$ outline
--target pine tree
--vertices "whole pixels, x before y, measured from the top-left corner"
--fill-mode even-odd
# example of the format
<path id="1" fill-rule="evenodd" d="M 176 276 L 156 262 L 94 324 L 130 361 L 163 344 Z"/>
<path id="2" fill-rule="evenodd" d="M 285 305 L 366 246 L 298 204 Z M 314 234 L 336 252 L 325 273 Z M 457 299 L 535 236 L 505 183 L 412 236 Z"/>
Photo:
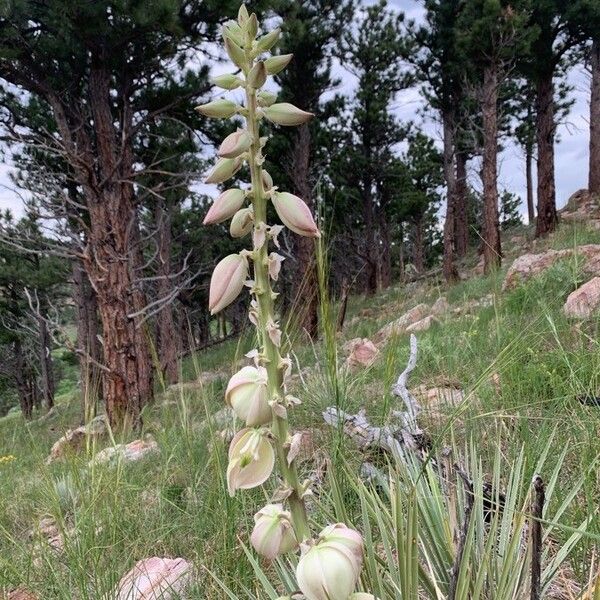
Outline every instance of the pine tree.
<path id="1" fill-rule="evenodd" d="M 470 68 L 469 77 L 474 83 L 481 111 L 482 129 L 482 171 L 484 206 L 484 216 L 482 236 L 485 273 L 489 272 L 500 265 L 502 253 L 501 248 L 497 180 L 497 162 L 499 127 L 499 102 L 502 87 L 518 56 L 527 51 L 532 36 L 526 25 L 527 7 L 503 0 L 471 0 L 462 10 L 457 23 L 458 46 Z"/>
<path id="2" fill-rule="evenodd" d="M 348 169 L 345 174 L 349 187 L 354 188 L 361 202 L 364 228 L 362 257 L 366 264 L 366 290 L 370 295 L 389 283 L 389 223 L 386 200 L 391 196 L 385 192 L 386 172 L 393 163 L 393 146 L 406 137 L 406 129 L 398 123 L 391 111 L 391 103 L 398 91 L 410 85 L 410 80 L 402 69 L 400 59 L 406 49 L 406 41 L 399 31 L 404 15 L 391 13 L 383 1 L 365 9 L 358 27 L 345 33 L 342 40 L 343 61 L 348 70 L 357 78 L 357 91 L 352 105 L 353 113 L 349 124 L 350 138 Z"/>
<path id="3" fill-rule="evenodd" d="M 21 0 L 4 5 L 0 17 L 0 78 L 5 81 L 2 94 L 20 109 L 30 101 L 41 102 L 50 108 L 56 134 L 43 141 L 69 165 L 77 191 L 83 200 L 89 229 L 83 259 L 85 269 L 96 291 L 103 332 L 103 389 L 107 412 L 114 426 L 139 425 L 141 409 L 153 396 L 152 369 L 146 329 L 138 316 L 147 303 L 143 287 L 136 281 L 142 264 L 137 191 L 135 184 L 139 178 L 134 150 L 136 137 L 147 122 L 160 118 L 182 103 L 190 105 L 206 90 L 205 69 L 181 69 L 188 56 L 188 48 L 212 38 L 223 15 L 234 10 L 235 2 L 207 2 L 190 4 L 181 0 L 121 1 L 103 0 L 94 2 L 58 0 L 48 3 Z M 11 85 L 18 86 L 29 93 L 14 96 Z M 147 90 L 154 87 L 164 92 L 148 94 Z"/>

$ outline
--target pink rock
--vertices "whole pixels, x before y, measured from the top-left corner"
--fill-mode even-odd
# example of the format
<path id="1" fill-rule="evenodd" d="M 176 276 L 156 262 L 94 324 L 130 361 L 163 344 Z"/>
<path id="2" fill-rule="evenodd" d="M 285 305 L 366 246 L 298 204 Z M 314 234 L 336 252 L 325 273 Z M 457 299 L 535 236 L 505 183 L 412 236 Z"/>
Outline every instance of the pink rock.
<path id="1" fill-rule="evenodd" d="M 181 597 L 182 593 L 191 582 L 192 570 L 191 564 L 182 558 L 171 559 L 167 558 L 152 557 L 138 561 L 132 569 L 121 578 L 116 590 L 115 600 L 168 600 Z"/>
<path id="2" fill-rule="evenodd" d="M 600 277 L 595 277 L 571 293 L 568 297 L 563 308 L 565 315 L 569 317 L 584 319 L 590 318 L 600 307 Z"/>
<path id="3" fill-rule="evenodd" d="M 410 325 L 406 329 L 406 333 L 413 333 L 426 331 L 435 323 L 439 321 L 436 318 L 430 315 Z"/>
<path id="4" fill-rule="evenodd" d="M 450 305 L 447 300 L 444 296 L 438 298 L 431 308 L 431 314 L 438 316 L 442 315 L 446 313 L 450 310 Z"/>
<path id="5" fill-rule="evenodd" d="M 540 254 L 525 254 L 517 258 L 510 267 L 505 278 L 503 285 L 504 290 L 511 289 L 533 277 L 538 275 L 561 259 L 567 259 L 576 256 L 581 263 L 582 270 L 592 275 L 600 275 L 600 245 L 592 244 L 580 246 L 576 249 L 550 250 Z"/>
<path id="6" fill-rule="evenodd" d="M 106 448 L 98 453 L 90 463 L 100 464 L 110 462 L 120 457 L 126 462 L 135 462 L 144 458 L 149 455 L 159 452 L 159 448 L 157 442 L 149 436 L 145 440 L 139 439 L 127 444 L 118 444 L 114 446 Z"/>
<path id="7" fill-rule="evenodd" d="M 360 366 L 367 367 L 371 366 L 376 359 L 379 353 L 378 348 L 374 345 L 372 341 L 367 338 L 356 338 L 346 343 L 344 346 L 345 351 L 349 353 L 346 363 L 351 368 Z"/>
<path id="8" fill-rule="evenodd" d="M 419 304 L 394 321 L 386 325 L 375 334 L 374 339 L 377 344 L 387 341 L 392 335 L 400 335 L 406 332 L 407 328 L 412 324 L 425 318 L 429 312 L 429 307 L 425 304 Z"/>
<path id="9" fill-rule="evenodd" d="M 100 416 L 93 419 L 88 425 L 69 430 L 52 446 L 50 453 L 46 460 L 46 465 L 63 458 L 70 452 L 79 452 L 83 446 L 86 439 L 97 438 L 104 434 L 107 430 L 105 416 Z"/>

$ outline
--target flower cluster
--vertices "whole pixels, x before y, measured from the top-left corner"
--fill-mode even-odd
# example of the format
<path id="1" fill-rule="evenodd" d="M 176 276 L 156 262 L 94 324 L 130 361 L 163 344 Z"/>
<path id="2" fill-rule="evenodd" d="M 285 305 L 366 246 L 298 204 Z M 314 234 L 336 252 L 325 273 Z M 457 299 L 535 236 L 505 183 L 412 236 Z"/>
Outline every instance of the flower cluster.
<path id="1" fill-rule="evenodd" d="M 225 90 L 243 90 L 245 98 L 243 105 L 229 99 L 219 98 L 196 108 L 203 115 L 210 118 L 242 117 L 246 122 L 224 139 L 218 150 L 218 160 L 206 178 L 206 183 L 223 184 L 247 164 L 252 182 L 248 188 L 234 187 L 225 190 L 216 198 L 205 217 L 204 224 L 218 224 L 230 219 L 230 233 L 235 239 L 251 235 L 253 249 L 226 256 L 216 265 L 210 282 L 209 309 L 213 315 L 230 305 L 247 286 L 251 295 L 249 319 L 257 328 L 260 347 L 246 355 L 254 362 L 232 375 L 225 393 L 225 400 L 245 426 L 235 436 L 230 444 L 227 483 L 229 494 L 262 485 L 268 480 L 277 461 L 283 484 L 273 493 L 273 501 L 257 512 L 250 541 L 256 551 L 270 561 L 285 553 L 301 550 L 296 576 L 301 593 L 310 600 L 368 600 L 374 596 L 354 592 L 360 574 L 363 557 L 363 542 L 359 533 L 339 523 L 326 527 L 315 540 L 312 536 L 304 500 L 309 491 L 309 482 L 300 482 L 295 463 L 302 436 L 289 432 L 288 410 L 300 401 L 287 393 L 287 386 L 292 361 L 281 353 L 282 335 L 274 308 L 275 294 L 271 284 L 278 279 L 283 257 L 275 251 L 279 248 L 278 236 L 284 226 L 302 236 L 319 237 L 319 229 L 306 203 L 296 195 L 278 190 L 264 167 L 267 138 L 260 136 L 260 122 L 264 119 L 281 126 L 296 126 L 307 122 L 313 115 L 285 102 L 278 103 L 276 94 L 263 89 L 268 77 L 284 70 L 293 55 L 264 56 L 278 41 L 280 30 L 276 29 L 260 36 L 257 17 L 241 5 L 237 20 L 224 23 L 223 34 L 225 50 L 239 71 L 213 78 L 214 85 Z M 270 202 L 283 225 L 267 224 L 267 209 Z"/>

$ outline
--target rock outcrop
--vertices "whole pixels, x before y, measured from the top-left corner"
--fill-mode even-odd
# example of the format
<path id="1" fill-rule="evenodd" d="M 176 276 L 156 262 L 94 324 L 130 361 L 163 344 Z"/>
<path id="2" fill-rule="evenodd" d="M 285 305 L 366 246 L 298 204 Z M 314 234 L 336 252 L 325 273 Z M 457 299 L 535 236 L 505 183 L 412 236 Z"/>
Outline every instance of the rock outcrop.
<path id="1" fill-rule="evenodd" d="M 147 435 L 146 439 L 141 439 L 135 440 L 127 444 L 119 444 L 106 448 L 99 452 L 90 462 L 90 466 L 94 464 L 100 464 L 111 463 L 120 459 L 127 463 L 136 462 L 148 456 L 159 452 L 159 448 L 157 442 L 151 437 Z"/>
<path id="2" fill-rule="evenodd" d="M 595 277 L 570 294 L 567 299 L 563 308 L 565 315 L 569 317 L 581 319 L 588 319 L 600 309 L 600 277 Z"/>
<path id="3" fill-rule="evenodd" d="M 507 290 L 512 289 L 534 277 L 542 273 L 558 261 L 566 259 L 577 258 L 583 271 L 590 275 L 600 275 L 600 245 L 596 244 L 581 245 L 575 249 L 551 250 L 538 254 L 525 254 L 519 257 L 513 262 L 506 275 L 503 285 L 503 290 Z"/>
<path id="4" fill-rule="evenodd" d="M 429 315 L 430 310 L 428 304 L 419 304 L 407 312 L 397 319 L 386 325 L 377 332 L 374 337 L 374 342 L 378 344 L 386 342 L 390 337 L 406 333 L 408 327 L 414 323 L 420 321 Z"/>

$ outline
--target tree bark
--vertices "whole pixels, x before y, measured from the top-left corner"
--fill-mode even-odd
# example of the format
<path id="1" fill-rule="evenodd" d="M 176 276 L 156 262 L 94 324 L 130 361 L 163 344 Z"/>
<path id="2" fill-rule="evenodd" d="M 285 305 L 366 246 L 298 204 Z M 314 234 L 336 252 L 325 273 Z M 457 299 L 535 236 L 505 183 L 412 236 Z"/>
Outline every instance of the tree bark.
<path id="1" fill-rule="evenodd" d="M 175 323 L 173 304 L 176 298 L 171 298 L 157 315 L 157 339 L 158 357 L 165 384 L 175 384 L 179 379 L 178 359 L 180 348 L 178 330 Z M 173 292 L 173 287 L 176 283 L 172 278 L 171 244 L 172 234 L 172 207 L 161 200 L 157 200 L 155 219 L 158 238 L 157 242 L 158 248 L 158 279 L 157 294 L 159 299 L 169 297 Z"/>
<path id="2" fill-rule="evenodd" d="M 380 266 L 379 281 L 380 289 L 385 289 L 391 285 L 391 273 L 392 269 L 391 260 L 391 244 L 389 228 L 389 224 L 385 216 L 385 211 L 382 207 L 380 211 L 379 227 L 381 239 Z"/>
<path id="3" fill-rule="evenodd" d="M 533 148 L 531 144 L 527 144 L 525 149 L 526 155 L 526 192 L 527 198 L 528 220 L 529 224 L 533 224 L 535 221 L 535 206 L 533 186 Z"/>
<path id="4" fill-rule="evenodd" d="M 458 280 L 458 272 L 455 265 L 455 241 L 454 237 L 455 221 L 456 179 L 455 160 L 454 125 L 454 116 L 451 109 L 447 109 L 442 112 L 443 128 L 443 151 L 444 173 L 447 189 L 447 207 L 443 233 L 443 272 L 446 282 L 450 283 Z"/>
<path id="5" fill-rule="evenodd" d="M 30 382 L 27 374 L 28 370 L 25 363 L 21 341 L 17 339 L 13 342 L 14 364 L 15 369 L 13 375 L 15 381 L 21 409 L 23 416 L 26 420 L 31 420 L 33 409 L 33 399 Z"/>
<path id="6" fill-rule="evenodd" d="M 142 312 L 146 304 L 137 271 L 140 267 L 139 227 L 131 177 L 133 170 L 132 148 L 129 133 L 131 126 L 130 108 L 124 105 L 122 123 L 124 144 L 117 137 L 111 110 L 110 87 L 110 75 L 105 65 L 93 59 L 89 79 L 89 100 L 94 123 L 95 151 L 99 182 L 93 186 L 84 178 L 84 187 L 90 219 L 90 234 L 85 254 L 84 266 L 96 291 L 100 318 L 102 323 L 104 364 L 107 369 L 103 377 L 103 395 L 110 424 L 117 429 L 130 427 L 140 428 L 142 407 L 153 398 L 152 367 L 146 330 L 134 315 Z"/>
<path id="7" fill-rule="evenodd" d="M 79 358 L 82 406 L 84 418 L 95 415 L 97 405 L 102 396 L 101 391 L 101 374 L 98 366 L 102 361 L 102 352 L 99 339 L 98 312 L 96 294 L 90 283 L 88 276 L 84 269 L 83 265 L 80 261 L 76 261 L 73 266 L 73 295 L 77 313 L 77 350 Z"/>
<path id="8" fill-rule="evenodd" d="M 543 236 L 555 230 L 558 221 L 556 208 L 555 189 L 554 147 L 555 129 L 555 111 L 554 96 L 553 73 L 549 72 L 539 78 L 536 85 L 536 138 L 538 151 L 537 168 L 537 212 L 536 237 Z"/>
<path id="9" fill-rule="evenodd" d="M 468 250 L 469 239 L 468 224 L 467 195 L 467 154 L 459 150 L 456 154 L 456 184 L 457 190 L 455 212 L 455 228 L 456 250 L 457 256 L 461 258 L 465 256 Z"/>
<path id="10" fill-rule="evenodd" d="M 501 244 L 499 228 L 499 217 L 497 183 L 497 105 L 498 85 L 496 65 L 490 64 L 484 68 L 484 80 L 482 94 L 483 148 L 483 165 L 482 169 L 484 204 L 483 232 L 482 232 L 484 252 L 484 272 L 489 273 L 501 265 Z"/>
<path id="11" fill-rule="evenodd" d="M 413 221 L 412 227 L 413 231 L 413 263 L 418 274 L 423 273 L 425 267 L 424 264 L 424 246 L 423 223 L 423 217 L 422 216 Z"/>
<path id="12" fill-rule="evenodd" d="M 55 383 L 54 378 L 53 363 L 51 353 L 51 342 L 46 320 L 40 313 L 37 317 L 38 324 L 39 344 L 39 354 L 40 370 L 42 393 L 43 398 L 46 409 L 50 410 L 54 405 Z"/>
<path id="13" fill-rule="evenodd" d="M 319 290 L 315 256 L 315 243 L 312 238 L 303 236 L 294 236 L 295 254 L 297 261 L 292 293 L 293 298 L 292 307 L 296 310 L 299 327 L 314 339 L 318 336 L 318 320 Z M 304 124 L 297 129 L 292 160 L 293 167 L 290 174 L 296 194 L 303 199 L 311 211 L 314 211 L 314 199 L 310 182 L 310 155 L 311 137 L 309 124 Z"/>
<path id="14" fill-rule="evenodd" d="M 590 193 L 600 195 L 600 39 L 594 39 L 591 54 L 591 69 L 592 73 L 590 107 L 590 136 L 589 159 L 589 181 L 588 186 Z"/>

